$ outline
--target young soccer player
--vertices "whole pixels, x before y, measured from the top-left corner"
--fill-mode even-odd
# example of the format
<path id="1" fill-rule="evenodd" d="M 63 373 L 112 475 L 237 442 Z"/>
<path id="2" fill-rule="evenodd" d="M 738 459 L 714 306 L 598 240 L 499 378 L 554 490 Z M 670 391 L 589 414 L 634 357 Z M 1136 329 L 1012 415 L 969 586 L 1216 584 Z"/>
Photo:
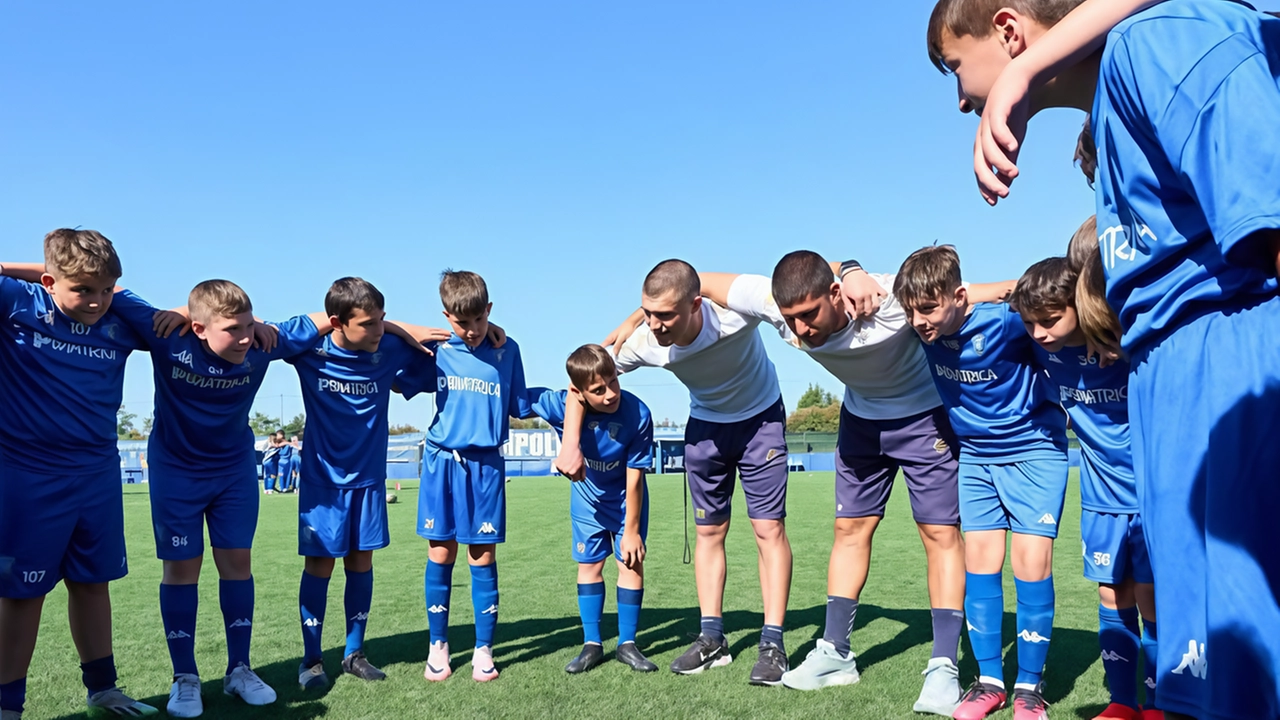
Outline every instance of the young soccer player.
<path id="1" fill-rule="evenodd" d="M 702 299 L 697 271 L 682 260 L 668 260 L 658 264 L 644 279 L 641 313 L 633 314 L 614 335 L 618 339 L 617 368 L 625 373 L 640 367 L 662 367 L 672 372 L 690 391 L 690 419 L 685 432 L 685 466 L 697 534 L 694 569 L 701 619 L 700 633 L 691 646 L 671 663 L 673 673 L 694 674 L 732 662 L 722 617 L 725 576 L 725 540 L 729 528 L 735 476 L 740 474 L 748 514 L 759 550 L 764 619 L 757 660 L 748 679 L 754 685 L 778 685 L 789 666 L 782 633 L 791 581 L 792 555 L 785 528 L 787 472 L 784 408 L 775 370 L 756 331 L 759 321 Z M 579 422 L 568 419 L 559 467 L 577 464 Z"/>
<path id="2" fill-rule="evenodd" d="M 600 345 L 589 344 L 576 349 L 565 362 L 571 385 L 568 391 L 546 390 L 531 396 L 533 411 L 562 434 L 567 402 L 585 406 L 585 431 L 581 439 L 586 468 L 585 479 L 571 483 L 572 556 L 578 564 L 578 603 L 584 631 L 584 648 L 565 670 L 572 674 L 583 673 L 600 664 L 604 658 L 600 625 L 605 598 L 602 568 L 610 553 L 617 558 L 618 645 L 614 656 L 635 671 L 650 672 L 659 669 L 643 655 L 635 643 L 643 595 L 645 546 L 648 524 L 648 496 L 644 476 L 652 464 L 653 430 L 649 408 L 633 394 L 620 389 L 613 357 Z"/>
<path id="3" fill-rule="evenodd" d="M 268 438 L 268 445 L 264 454 L 263 465 L 264 493 L 269 495 L 278 490 L 281 464 L 281 456 L 284 443 L 282 431 L 277 431 Z"/>
<path id="4" fill-rule="evenodd" d="M 443 681 L 452 674 L 447 633 L 453 569 L 460 543 L 467 544 L 477 639 L 472 659 L 472 679 L 483 682 L 498 678 L 492 652 L 499 605 L 495 546 L 505 541 L 506 516 L 504 463 L 499 450 L 508 435 L 509 417 L 531 417 L 519 347 L 510 337 L 498 348 L 490 337 L 489 315 L 492 308 L 484 280 L 474 272 L 445 271 L 438 289 L 452 334 L 436 348 L 438 374 L 406 373 L 400 384 L 407 398 L 419 392 L 434 392 L 437 413 L 426 435 L 416 531 L 430 543 L 424 578 L 425 601 L 430 629 L 430 646 L 423 676 L 430 681 Z"/>
<path id="5" fill-rule="evenodd" d="M 1109 302 L 1118 312 L 1131 365 L 1129 408 L 1139 504 L 1154 574 L 1161 635 L 1157 664 L 1158 700 L 1167 715 L 1238 719 L 1280 716 L 1280 600 L 1280 554 L 1275 553 L 1272 508 L 1280 505 L 1280 484 L 1265 481 L 1280 463 L 1280 445 L 1272 440 L 1280 420 L 1280 359 L 1269 343 L 1280 316 L 1276 282 L 1280 229 L 1280 166 L 1265 148 L 1276 147 L 1280 112 L 1280 20 L 1239 3 L 1169 0 L 1117 24 L 1101 50 L 1062 64 L 1049 81 L 1027 91 L 1030 108 L 1073 107 L 1092 113 L 1088 128 L 1096 143 L 1097 217 Z M 1048 42 L 1061 13 L 1046 11 L 1046 2 L 1025 2 L 1018 8 L 994 7 L 969 0 L 946 0 L 936 8 L 929 29 L 930 54 L 941 69 L 956 72 L 965 108 L 981 108 L 1002 69 L 1041 42 Z"/>
<path id="6" fill-rule="evenodd" d="M 156 708 L 132 700 L 119 689 L 112 649 L 110 582 L 127 574 L 120 472 L 115 430 L 116 414 L 122 399 L 124 365 L 130 352 L 146 345 L 115 313 L 139 301 L 127 293 L 113 294 L 122 266 L 111 242 L 95 230 L 58 229 L 44 239 L 45 267 L 38 284 L 0 276 L 0 306 L 7 321 L 0 323 L 0 408 L 6 420 L 0 424 L 0 718 L 18 720 L 24 709 L 27 674 L 36 643 L 44 597 L 61 581 L 66 582 L 70 631 L 79 657 L 90 708 L 128 716 L 154 715 Z"/>
<path id="7" fill-rule="evenodd" d="M 279 450 L 279 477 L 278 490 L 282 493 L 290 492 L 293 488 L 293 478 L 294 468 L 297 461 L 294 446 L 285 439 L 283 431 L 278 432 L 281 444 Z"/>
<path id="8" fill-rule="evenodd" d="M 407 369 L 434 375 L 434 359 L 424 349 L 384 331 L 384 296 L 366 279 L 347 277 L 335 281 L 325 297 L 325 310 L 333 333 L 315 342 L 308 352 L 289 358 L 300 378 L 306 416 L 306 443 L 302 450 L 299 496 L 299 554 L 306 558 L 299 591 L 300 618 L 305 653 L 299 671 L 299 684 L 304 690 L 325 687 L 329 681 L 323 665 L 321 637 L 326 613 L 328 585 L 336 559 L 342 558 L 346 576 L 345 598 L 346 642 L 342 671 L 366 681 L 383 680 L 386 674 L 369 662 L 363 648 L 373 589 L 373 552 L 389 545 L 385 489 L 389 399 L 397 374 Z"/>
<path id="9" fill-rule="evenodd" d="M 952 715 L 958 720 L 979 720 L 1006 704 L 1002 661 L 1003 575 L 1007 531 L 1012 531 L 1012 563 L 1017 591 L 1018 672 L 1013 692 L 1014 720 L 1043 720 L 1047 715 L 1040 685 L 1052 629 L 1055 602 L 1050 563 L 1067 484 L 1065 414 L 1050 397 L 1046 380 L 1035 366 L 1033 344 L 1016 312 L 1004 305 L 971 302 L 962 281 L 958 256 L 951 246 L 931 246 L 908 256 L 894 282 L 894 293 L 923 342 L 932 375 L 960 442 L 960 515 L 965 537 L 965 606 L 969 637 L 981 673 Z"/>
<path id="10" fill-rule="evenodd" d="M 1143 535 L 1129 445 L 1128 408 L 1128 361 L 1121 360 L 1104 368 L 1087 350 L 1085 333 L 1078 320 L 1076 293 L 1110 313 L 1104 297 L 1079 282 L 1079 274 L 1064 257 L 1037 262 L 1023 275 L 1010 299 L 1037 345 L 1035 355 L 1059 391 L 1059 400 L 1067 411 L 1081 445 L 1080 480 L 1082 507 L 1081 528 L 1086 579 L 1099 583 L 1099 640 L 1112 703 L 1094 720 L 1144 720 L 1163 717 L 1155 708 L 1154 671 L 1156 640 L 1153 581 Z M 1096 232 L 1091 218 L 1077 234 L 1072 245 L 1091 246 L 1100 271 Z M 1148 686 L 1146 710 L 1139 710 L 1137 684 L 1139 649 Z M 1143 630 L 1139 632 L 1139 611 L 1143 617 Z M 1109 323 L 1118 331 L 1118 319 Z"/>
<path id="11" fill-rule="evenodd" d="M 870 318 L 851 318 L 843 304 L 841 274 L 852 296 L 873 296 L 894 283 L 892 275 L 867 275 L 854 260 L 835 266 L 811 251 L 795 251 L 778 262 L 771 277 L 712 273 L 701 275 L 703 295 L 745 316 L 771 323 L 788 343 L 810 355 L 845 385 L 837 455 L 835 534 L 828 574 L 827 616 L 824 636 L 802 664 L 782 677 L 785 686 L 805 690 L 855 683 L 859 678 L 850 637 L 860 596 L 869 571 L 872 537 L 884 513 L 895 476 L 901 468 L 906 477 L 914 516 L 925 549 L 934 638 L 933 656 L 925 670 L 925 681 L 914 711 L 950 715 L 961 696 L 956 660 L 963 618 L 964 580 L 964 548 L 960 533 L 957 476 L 958 445 L 919 344 L 901 306 L 890 296 Z M 1007 283 L 972 288 L 995 299 L 1007 291 Z"/>

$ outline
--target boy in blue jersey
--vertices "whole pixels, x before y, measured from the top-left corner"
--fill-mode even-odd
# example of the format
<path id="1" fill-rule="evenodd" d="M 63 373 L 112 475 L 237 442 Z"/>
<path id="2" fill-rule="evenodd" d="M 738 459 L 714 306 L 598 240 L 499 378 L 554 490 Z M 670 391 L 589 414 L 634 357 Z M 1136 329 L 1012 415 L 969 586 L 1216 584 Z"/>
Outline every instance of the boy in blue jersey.
<path id="1" fill-rule="evenodd" d="M 969 636 L 981 673 L 952 715 L 959 720 L 978 720 L 1006 705 L 1002 660 L 1003 574 L 1007 532 L 1012 530 L 1012 563 L 1017 591 L 1018 672 L 1013 692 L 1014 720 L 1040 720 L 1047 717 L 1040 683 L 1052 630 L 1054 595 L 1051 571 L 1052 551 L 1063 506 L 1067 474 L 1065 414 L 1051 399 L 1043 374 L 1034 367 L 1033 343 L 1016 312 L 1004 304 L 970 303 L 961 276 L 958 254 L 951 246 L 931 246 L 908 256 L 894 282 L 894 293 L 922 340 L 931 372 L 960 443 L 960 516 L 965 536 L 966 578 L 965 605 Z"/>
<path id="2" fill-rule="evenodd" d="M 929 52 L 941 69 L 956 72 L 964 109 L 982 108 L 1002 71 L 1039 47 L 1056 47 L 1063 59 L 1022 84 L 1022 108 L 1073 107 L 1091 113 L 1083 148 L 1096 170 L 1098 227 L 1109 302 L 1119 315 L 1131 364 L 1129 407 L 1138 500 L 1154 571 L 1161 636 L 1157 664 L 1158 700 L 1166 714 L 1216 720 L 1280 717 L 1280 562 L 1275 549 L 1274 508 L 1280 506 L 1280 484 L 1271 480 L 1280 461 L 1280 359 L 1272 340 L 1280 319 L 1276 277 L 1280 235 L 1280 168 L 1275 151 L 1280 131 L 1280 20 L 1241 3 L 1168 0 L 1116 24 L 1100 49 L 1063 42 L 1052 30 L 1062 12 L 1044 13 L 1045 0 L 1009 9 L 963 0 L 943 0 L 930 22 Z"/>
<path id="3" fill-rule="evenodd" d="M 292 476 L 296 460 L 294 448 L 285 438 L 283 430 L 277 432 L 281 444 L 279 450 L 279 474 L 278 491 L 282 493 L 289 492 L 292 488 Z"/>
<path id="4" fill-rule="evenodd" d="M 66 583 L 71 634 L 79 657 L 90 708 L 130 716 L 154 715 L 156 709 L 125 696 L 118 687 L 112 645 L 109 583 L 127 574 L 120 473 L 115 430 L 116 413 L 121 403 L 126 357 L 145 343 L 115 313 L 139 301 L 126 293 L 112 297 L 122 267 L 111 242 L 96 231 L 60 229 L 47 234 L 44 245 L 46 272 L 37 284 L 0 276 L 0 364 L 5 370 L 0 383 L 0 479 L 0 718 L 17 720 L 24 710 L 27 673 L 36 643 L 44 598 L 60 580 Z"/>
<path id="5" fill-rule="evenodd" d="M 635 645 L 643 591 L 643 565 L 648 523 L 648 497 L 644 475 L 652 465 L 653 430 L 649 408 L 634 395 L 620 389 L 613 357 L 601 345 L 587 344 L 574 351 L 565 362 L 570 381 L 569 391 L 530 391 L 534 411 L 562 435 L 567 403 L 579 403 L 585 411 L 580 445 L 585 460 L 585 478 L 571 483 L 572 556 L 578 563 L 578 603 L 584 631 L 584 648 L 565 669 L 570 674 L 584 673 L 604 661 L 600 626 L 605 597 L 602 569 L 610 553 L 618 560 L 618 634 L 617 659 L 637 671 L 652 672 L 658 669 Z"/>
<path id="6" fill-rule="evenodd" d="M 442 274 L 440 296 L 453 334 L 436 348 L 437 373 L 401 377 L 401 386 L 407 398 L 418 392 L 434 392 L 437 413 L 426 434 L 418 508 L 417 533 L 431 543 L 423 582 L 430 630 L 430 647 L 423 677 L 441 682 L 451 675 L 448 639 L 448 618 L 453 570 L 459 543 L 467 543 L 477 640 L 472 659 L 472 679 L 482 682 L 498 678 L 492 654 L 498 609 L 496 544 L 504 542 L 506 523 L 504 462 L 498 451 L 508 436 L 508 417 L 531 417 L 519 347 L 510 337 L 502 347 L 495 347 L 488 337 L 491 305 L 484 279 L 470 271 L 447 271 Z"/>
<path id="7" fill-rule="evenodd" d="M 1076 315 L 1077 293 L 1088 294 L 1090 288 L 1078 284 L 1079 275 L 1066 258 L 1058 257 L 1036 263 L 1021 277 L 1011 300 L 1036 344 L 1035 355 L 1057 389 L 1080 443 L 1081 528 L 1086 579 L 1099 583 L 1099 642 L 1112 703 L 1093 720 L 1154 720 L 1163 716 L 1155 706 L 1154 669 L 1156 642 L 1153 580 L 1137 506 L 1136 488 L 1129 445 L 1128 404 L 1128 361 L 1121 360 L 1103 368 L 1087 348 L 1085 332 Z M 1145 711 L 1139 709 L 1137 687 L 1138 654 L 1141 649 L 1148 688 Z M 1097 237 L 1091 220 L 1078 236 L 1092 240 L 1096 260 Z M 1099 306 L 1107 307 L 1100 293 L 1092 297 Z M 1139 611 L 1143 617 L 1143 630 L 1139 631 Z"/>
<path id="8" fill-rule="evenodd" d="M 299 496 L 299 554 L 306 558 L 299 591 L 300 618 L 305 653 L 298 674 L 302 689 L 319 689 L 330 682 L 323 666 L 321 638 L 326 611 L 328 586 L 336 559 L 343 558 L 346 576 L 345 596 L 346 642 L 342 671 L 364 680 L 382 680 L 386 675 L 367 660 L 363 648 L 373 589 L 372 552 L 389 544 L 385 491 L 389 399 L 398 373 L 410 368 L 422 374 L 434 374 L 434 360 L 427 351 L 394 335 L 384 335 L 384 297 L 370 282 L 349 276 L 333 283 L 325 298 L 325 308 L 333 333 L 315 342 L 308 351 L 287 360 L 298 371 L 306 414 L 306 443 L 302 450 Z"/>
<path id="9" fill-rule="evenodd" d="M 264 494 L 271 494 L 283 487 L 280 481 L 285 441 L 284 443 L 283 431 L 278 431 L 269 437 L 262 464 L 263 470 L 263 480 Z"/>

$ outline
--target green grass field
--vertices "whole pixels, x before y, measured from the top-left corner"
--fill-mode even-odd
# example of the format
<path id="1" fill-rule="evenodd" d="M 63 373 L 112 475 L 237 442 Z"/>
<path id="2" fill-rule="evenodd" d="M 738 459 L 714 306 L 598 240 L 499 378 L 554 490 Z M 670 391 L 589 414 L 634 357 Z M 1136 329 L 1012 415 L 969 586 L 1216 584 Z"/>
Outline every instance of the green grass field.
<path id="1" fill-rule="evenodd" d="M 747 685 L 762 617 L 754 545 L 739 492 L 729 539 L 725 623 L 735 660 L 730 666 L 691 677 L 676 676 L 664 669 L 696 633 L 698 616 L 692 566 L 683 564 L 682 493 L 680 477 L 652 477 L 646 597 L 638 643 L 663 670 L 644 676 L 612 661 L 583 676 L 568 676 L 562 669 L 580 648 L 574 565 L 569 555 L 568 482 L 558 478 L 515 478 L 508 486 L 509 541 L 499 549 L 501 616 L 495 653 L 502 677 L 484 685 L 471 681 L 469 662 L 473 639 L 468 573 L 460 565 L 452 602 L 454 677 L 439 685 L 422 680 L 427 643 L 422 581 L 427 545 L 414 534 L 417 489 L 407 484 L 390 510 L 392 545 L 375 555 L 376 583 L 366 653 L 390 675 L 384 683 L 368 684 L 340 675 L 326 693 L 302 694 L 295 681 L 302 646 L 296 601 L 302 561 L 296 554 L 296 496 L 263 496 L 255 552 L 257 600 L 253 657 L 257 671 L 281 695 L 276 705 L 253 709 L 220 694 L 225 650 L 213 563 L 206 555 L 196 647 L 205 682 L 205 717 L 311 718 L 684 717 L 799 717 L 867 719 L 918 717 L 911 710 L 930 651 L 931 632 L 922 549 L 910 516 L 905 490 L 900 484 L 877 536 L 870 582 L 863 594 L 853 641 L 862 674 L 861 684 L 811 693 Z M 1078 491 L 1071 483 L 1055 567 L 1058 609 L 1048 666 L 1046 695 L 1054 718 L 1090 718 L 1107 703 L 1097 645 L 1096 588 L 1081 577 Z M 113 585 L 116 657 L 122 682 L 131 694 L 163 709 L 171 673 L 157 603 L 161 564 L 155 559 L 146 486 L 126 486 L 125 507 L 132 574 Z M 833 501 L 831 473 L 801 473 L 791 476 L 788 527 L 796 561 L 786 639 L 792 664 L 798 664 L 822 632 Z M 84 706 L 77 661 L 67 628 L 64 590 L 59 586 L 46 603 L 39 644 L 30 675 L 26 719 L 79 717 Z M 342 573 L 336 573 L 330 589 L 324 659 L 332 677 L 338 669 L 342 650 Z M 609 652 L 617 635 L 611 571 L 604 627 Z M 1012 577 L 1006 569 L 1005 639 L 1011 647 L 1014 623 Z M 965 643 L 961 657 L 962 682 L 968 683 L 977 672 Z M 1009 654 L 1006 669 L 1011 684 L 1014 664 Z"/>

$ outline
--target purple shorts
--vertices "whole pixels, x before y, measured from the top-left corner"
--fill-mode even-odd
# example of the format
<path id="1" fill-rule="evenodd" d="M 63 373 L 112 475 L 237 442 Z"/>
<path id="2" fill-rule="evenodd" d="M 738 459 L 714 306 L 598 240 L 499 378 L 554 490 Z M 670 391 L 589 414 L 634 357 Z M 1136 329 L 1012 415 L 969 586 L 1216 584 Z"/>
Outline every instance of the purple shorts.
<path id="1" fill-rule="evenodd" d="M 951 427 L 945 408 L 941 407 L 902 419 L 886 420 L 868 420 L 855 416 L 842 407 L 837 448 L 835 493 L 837 518 L 883 516 L 895 478 L 900 468 L 905 476 L 915 521 L 921 524 L 954 525 L 959 523 L 958 467 L 959 443 Z"/>
<path id="2" fill-rule="evenodd" d="M 751 519 L 781 519 L 785 517 L 786 489 L 788 476 L 785 434 L 786 410 L 780 398 L 776 404 L 752 418 L 730 423 L 718 423 L 691 418 L 686 426 L 684 462 L 697 525 L 717 525 L 728 521 L 731 513 L 731 502 L 736 473 L 741 475 L 748 515 Z"/>

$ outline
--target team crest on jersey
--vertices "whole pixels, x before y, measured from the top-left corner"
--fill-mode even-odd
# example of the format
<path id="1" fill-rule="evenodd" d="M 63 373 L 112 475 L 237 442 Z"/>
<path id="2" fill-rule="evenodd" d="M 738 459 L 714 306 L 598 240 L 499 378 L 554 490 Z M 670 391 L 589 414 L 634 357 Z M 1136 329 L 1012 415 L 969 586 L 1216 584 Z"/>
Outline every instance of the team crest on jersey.
<path id="1" fill-rule="evenodd" d="M 371 363 L 375 365 L 380 364 L 383 356 L 383 352 L 374 352 L 371 356 Z"/>
<path id="2" fill-rule="evenodd" d="M 979 333 L 973 337 L 972 344 L 975 352 L 980 356 L 985 353 L 986 339 L 984 334 Z"/>
<path id="3" fill-rule="evenodd" d="M 949 450 L 949 445 L 945 440 L 941 438 L 937 438 L 933 444 L 933 448 L 936 452 L 940 454 L 945 453 Z"/>
<path id="4" fill-rule="evenodd" d="M 113 340 L 117 339 L 119 331 L 119 326 L 114 323 L 109 323 L 104 326 L 103 330 L 107 337 Z"/>
<path id="5" fill-rule="evenodd" d="M 591 421 L 586 425 L 590 431 L 594 431 L 598 429 L 599 425 L 599 421 Z"/>
<path id="6" fill-rule="evenodd" d="M 189 367 L 193 368 L 193 356 L 189 350 L 184 350 L 173 354 L 173 359 L 178 362 L 186 365 Z"/>
<path id="7" fill-rule="evenodd" d="M 960 351 L 960 345 L 958 341 L 952 340 L 941 340 L 942 344 L 946 347 L 952 350 Z"/>
<path id="8" fill-rule="evenodd" d="M 616 441 L 622 427 L 619 423 L 609 423 L 607 428 L 608 434 L 610 438 Z"/>

